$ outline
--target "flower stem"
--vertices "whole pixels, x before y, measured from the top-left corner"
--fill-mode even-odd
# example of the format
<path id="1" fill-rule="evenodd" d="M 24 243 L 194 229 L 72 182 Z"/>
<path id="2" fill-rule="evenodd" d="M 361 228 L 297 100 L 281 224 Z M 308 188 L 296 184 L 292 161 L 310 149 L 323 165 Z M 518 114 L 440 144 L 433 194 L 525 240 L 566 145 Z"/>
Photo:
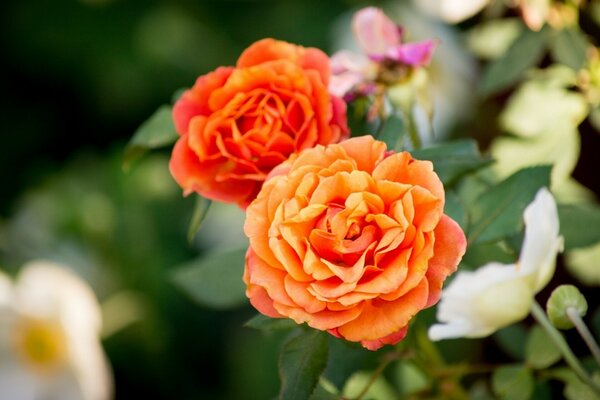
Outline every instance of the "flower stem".
<path id="1" fill-rule="evenodd" d="M 566 313 L 569 319 L 573 324 L 583 339 L 590 350 L 594 358 L 600 367 L 600 348 L 591 333 L 587 326 L 581 318 L 579 312 L 573 307 L 569 307 L 566 309 Z"/>
<path id="2" fill-rule="evenodd" d="M 373 373 L 365 386 L 362 390 L 357 396 L 354 400 L 361 400 L 367 393 L 369 389 L 372 385 L 383 372 L 388 365 L 393 361 L 397 360 L 400 355 L 398 352 L 387 353 L 383 358 L 383 360 L 381 363 Z"/>
<path id="3" fill-rule="evenodd" d="M 586 383 L 596 392 L 600 394 L 600 386 L 597 382 L 593 381 L 587 371 L 583 367 L 569 346 L 564 338 L 556 328 L 550 322 L 541 306 L 534 300 L 532 307 L 532 314 L 534 318 L 546 332 L 561 352 L 564 359 L 582 381 Z"/>
<path id="4" fill-rule="evenodd" d="M 421 139 L 417 130 L 416 122 L 413 115 L 412 108 L 405 111 L 408 128 L 408 132 L 414 149 L 419 149 L 422 147 L 422 143 Z"/>

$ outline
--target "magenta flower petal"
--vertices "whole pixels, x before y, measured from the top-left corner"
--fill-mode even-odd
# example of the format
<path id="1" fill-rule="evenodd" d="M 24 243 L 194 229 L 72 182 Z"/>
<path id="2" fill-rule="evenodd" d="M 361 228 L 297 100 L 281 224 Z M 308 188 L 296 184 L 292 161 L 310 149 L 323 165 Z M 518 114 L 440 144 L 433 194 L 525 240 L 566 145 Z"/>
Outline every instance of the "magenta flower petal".
<path id="1" fill-rule="evenodd" d="M 394 47 L 400 44 L 402 30 L 392 21 L 385 15 L 381 9 L 374 7 L 368 7 L 362 9 L 356 13 L 353 19 L 353 29 L 355 37 L 365 53 L 368 55 L 377 54 L 383 54 Z"/>
<path id="2" fill-rule="evenodd" d="M 426 40 L 426 41 L 404 44 L 396 46 L 390 49 L 386 53 L 386 57 L 395 61 L 415 67 L 428 65 L 430 61 L 437 42 L 433 40 Z"/>

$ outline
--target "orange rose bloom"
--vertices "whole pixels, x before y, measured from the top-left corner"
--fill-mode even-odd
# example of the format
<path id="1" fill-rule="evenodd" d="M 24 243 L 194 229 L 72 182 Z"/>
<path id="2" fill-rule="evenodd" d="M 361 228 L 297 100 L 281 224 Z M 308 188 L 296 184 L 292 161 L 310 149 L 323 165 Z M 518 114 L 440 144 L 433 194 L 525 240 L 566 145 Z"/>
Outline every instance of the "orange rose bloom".
<path id="1" fill-rule="evenodd" d="M 466 239 L 459 225 L 443 213 L 445 195 L 443 186 L 429 161 L 414 160 L 408 152 L 386 154 L 386 145 L 370 136 L 362 136 L 325 147 L 319 146 L 303 152 L 277 167 L 248 208 L 244 229 L 251 242 L 247 252 L 244 278 L 251 303 L 262 313 L 271 317 L 286 317 L 350 341 L 360 342 L 366 348 L 375 350 L 386 344 L 394 344 L 404 338 L 409 321 L 419 311 L 435 304 L 440 298 L 442 285 L 447 276 L 454 272 L 466 248 Z"/>
<path id="2" fill-rule="evenodd" d="M 177 131 L 181 136 L 175 145 L 170 163 L 171 174 L 187 194 L 194 192 L 214 200 L 237 203 L 243 209 L 255 198 L 267 174 L 291 154 L 318 144 L 331 144 L 347 137 L 346 106 L 342 100 L 328 93 L 330 73 L 329 57 L 317 48 L 305 48 L 273 39 L 265 39 L 255 43 L 243 52 L 235 67 L 222 67 L 199 78 L 191 89 L 186 91 L 174 106 L 173 117 Z"/>

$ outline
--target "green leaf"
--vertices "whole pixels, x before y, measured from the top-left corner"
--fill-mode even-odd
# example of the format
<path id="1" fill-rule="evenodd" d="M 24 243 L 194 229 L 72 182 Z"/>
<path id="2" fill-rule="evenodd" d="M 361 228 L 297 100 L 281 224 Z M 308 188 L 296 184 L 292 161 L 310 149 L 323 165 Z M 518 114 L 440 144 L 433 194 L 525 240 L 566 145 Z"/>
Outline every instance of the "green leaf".
<path id="1" fill-rule="evenodd" d="M 459 224 L 464 230 L 468 224 L 467 214 L 464 206 L 459 196 L 452 190 L 447 190 L 446 194 L 444 211 L 446 215 L 447 215 Z"/>
<path id="2" fill-rule="evenodd" d="M 571 369 L 565 367 L 563 368 L 558 368 L 548 371 L 548 375 L 553 378 L 561 381 L 565 383 L 565 387 L 563 393 L 566 400 L 598 400 L 600 397 L 590 386 L 582 381 Z M 594 374 L 591 378 L 598 382 L 598 375 Z"/>
<path id="3" fill-rule="evenodd" d="M 492 376 L 492 388 L 494 392 L 499 399 L 514 400 L 525 400 L 530 399 L 534 389 L 534 380 L 530 370 L 522 366 L 504 366 L 495 370 Z"/>
<path id="4" fill-rule="evenodd" d="M 293 328 L 299 326 L 293 320 L 286 318 L 271 318 L 266 316 L 262 314 L 258 314 L 252 318 L 244 324 L 244 326 L 256 329 L 263 331 L 273 331 L 293 329 Z"/>
<path id="5" fill-rule="evenodd" d="M 396 363 L 393 373 L 394 382 L 401 396 L 407 396 L 413 393 L 421 391 L 429 387 L 430 385 L 430 380 L 426 374 L 412 362 L 404 361 L 400 361 Z"/>
<path id="6" fill-rule="evenodd" d="M 205 218 L 212 203 L 212 200 L 211 200 L 199 195 L 197 195 L 194 209 L 188 230 L 187 237 L 189 243 L 192 243 L 194 238 L 199 230 L 201 226 L 204 219 Z"/>
<path id="7" fill-rule="evenodd" d="M 579 281 L 587 286 L 600 286 L 600 269 L 598 263 L 600 259 L 600 242 L 594 245 L 589 247 L 574 249 L 566 253 L 565 262 L 568 271 L 578 279 Z"/>
<path id="8" fill-rule="evenodd" d="M 536 369 L 543 369 L 549 367 L 561 359 L 561 353 L 547 333 L 539 326 L 534 326 L 529 333 L 525 346 L 525 352 L 526 362 L 532 367 Z"/>
<path id="9" fill-rule="evenodd" d="M 328 348 L 327 333 L 312 329 L 297 336 L 292 337 L 284 344 L 280 355 L 279 364 L 279 371 L 281 382 L 281 389 L 279 395 L 279 400 L 305 400 L 309 399 L 317 384 L 320 376 L 326 367 Z"/>
<path id="10" fill-rule="evenodd" d="M 329 339 L 329 350 L 327 367 L 323 375 L 330 382 L 338 388 L 343 388 L 344 384 L 350 376 L 361 369 L 370 368 L 376 368 L 379 361 L 379 357 L 376 352 L 372 352 L 364 349 L 360 345 L 330 336 Z"/>
<path id="11" fill-rule="evenodd" d="M 430 147 L 422 149 L 411 151 L 413 157 L 420 160 L 428 160 L 433 162 L 435 171 L 446 186 L 451 186 L 459 178 L 467 173 L 472 172 L 489 164 L 492 161 L 488 159 L 483 159 L 478 149 L 477 142 L 471 139 L 463 139 L 453 141 L 435 144 Z"/>
<path id="12" fill-rule="evenodd" d="M 594 244 L 600 241 L 600 212 L 600 207 L 594 204 L 583 204 L 579 205 L 559 205 L 558 209 L 560 224 L 560 233 L 564 236 L 565 242 L 565 250 L 567 251 L 575 248 L 586 247 Z"/>
<path id="13" fill-rule="evenodd" d="M 546 47 L 546 42 L 547 30 L 543 29 L 538 32 L 527 30 L 515 40 L 504 55 L 500 58 L 491 63 L 485 68 L 481 82 L 480 92 L 484 95 L 489 95 L 504 89 L 518 82 L 526 71 L 540 62 L 544 54 Z"/>
<path id="14" fill-rule="evenodd" d="M 143 155 L 146 151 L 170 145 L 174 143 L 178 137 L 172 118 L 172 108 L 168 105 L 162 105 L 157 111 L 137 129 L 125 150 L 124 163 L 124 168 L 129 168 L 132 162 Z"/>
<path id="15" fill-rule="evenodd" d="M 506 353 L 516 360 L 523 360 L 525 356 L 525 343 L 527 335 L 527 332 L 525 328 L 522 324 L 514 324 L 499 330 L 493 336 L 495 340 L 502 349 Z"/>
<path id="16" fill-rule="evenodd" d="M 367 391 L 362 398 L 372 400 L 396 400 L 399 398 L 392 385 L 382 376 L 378 376 L 374 382 L 370 383 L 373 373 L 372 371 L 359 371 L 351 376 L 346 383 L 343 392 L 344 398 L 355 399 L 369 383 L 370 385 Z"/>
<path id="17" fill-rule="evenodd" d="M 239 249 L 234 251 L 209 253 L 185 264 L 176 268 L 171 275 L 173 283 L 191 297 L 198 304 L 219 309 L 232 308 L 246 303 L 245 286 L 242 280 L 244 265 L 245 249 Z"/>
<path id="18" fill-rule="evenodd" d="M 468 239 L 470 244 L 481 243 L 501 239 L 519 233 L 523 227 L 523 211 L 533 199 L 538 190 L 543 187 L 549 187 L 551 167 L 547 166 L 539 166 L 520 170 L 481 195 L 475 203 L 471 211 L 471 218 L 472 224 L 469 230 Z"/>
<path id="19" fill-rule="evenodd" d="M 568 90 L 566 86 L 558 86 L 553 82 L 540 80 L 528 82 L 522 85 L 511 97 L 500 117 L 500 123 L 504 129 L 516 135 L 529 137 L 536 136 L 546 136 L 548 132 L 566 129 L 572 131 L 585 119 L 588 113 L 588 106 L 583 95 Z"/>
<path id="20" fill-rule="evenodd" d="M 583 67 L 587 58 L 587 50 L 589 43 L 585 34 L 580 30 L 578 26 L 573 26 L 560 30 L 555 36 L 551 48 L 552 57 L 558 62 L 568 66 L 577 71 Z"/>
<path id="21" fill-rule="evenodd" d="M 525 29 L 522 22 L 519 18 L 505 18 L 503 19 L 492 19 L 483 21 L 468 31 L 466 39 L 469 49 L 477 56 L 484 59 L 496 59 L 502 56 Z"/>
<path id="22" fill-rule="evenodd" d="M 378 130 L 377 139 L 386 143 L 388 150 L 393 150 L 397 151 L 402 150 L 404 138 L 406 134 L 406 128 L 405 123 L 402 117 L 396 114 L 391 114 L 386 120 L 382 122 L 382 127 Z"/>

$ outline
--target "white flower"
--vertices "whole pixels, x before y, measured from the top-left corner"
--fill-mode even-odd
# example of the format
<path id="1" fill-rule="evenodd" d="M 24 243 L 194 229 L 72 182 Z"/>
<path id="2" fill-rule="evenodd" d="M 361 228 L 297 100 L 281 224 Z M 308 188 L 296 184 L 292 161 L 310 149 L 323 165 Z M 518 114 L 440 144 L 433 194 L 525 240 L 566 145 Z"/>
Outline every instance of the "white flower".
<path id="1" fill-rule="evenodd" d="M 414 2 L 423 10 L 429 14 L 450 23 L 457 23 L 467 19 L 473 16 L 483 9 L 489 2 L 489 0 L 419 0 Z"/>
<path id="2" fill-rule="evenodd" d="M 448 338 L 467 337 L 471 338 L 487 336 L 499 329 L 521 320 L 527 316 L 530 311 L 535 295 L 548 284 L 554 273 L 556 255 L 562 248 L 562 239 L 559 235 L 559 222 L 555 200 L 547 189 L 541 189 L 524 213 L 525 227 L 525 235 L 519 258 L 516 264 L 489 263 L 475 271 L 461 271 L 443 292 L 437 311 L 437 319 L 443 323 L 433 325 L 429 330 L 430 340 L 439 340 Z"/>
<path id="3" fill-rule="evenodd" d="M 44 261 L 35 261 L 24 266 L 14 285 L 6 274 L 0 273 L 0 399 L 23 400 L 59 399 L 64 400 L 104 400 L 112 397 L 112 376 L 99 340 L 101 325 L 101 315 L 99 306 L 93 291 L 80 279 L 64 267 Z"/>

